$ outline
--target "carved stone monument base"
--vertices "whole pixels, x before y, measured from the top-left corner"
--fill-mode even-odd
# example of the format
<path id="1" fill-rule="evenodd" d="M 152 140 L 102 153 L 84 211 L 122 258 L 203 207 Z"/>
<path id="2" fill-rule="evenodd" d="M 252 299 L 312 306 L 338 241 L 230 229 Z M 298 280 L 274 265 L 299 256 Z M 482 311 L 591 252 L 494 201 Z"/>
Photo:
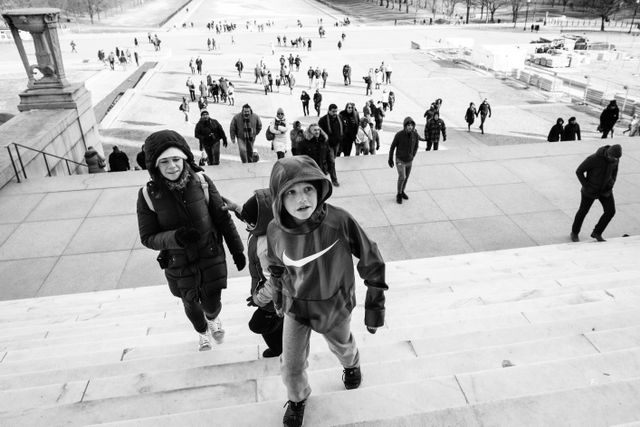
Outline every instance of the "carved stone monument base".
<path id="1" fill-rule="evenodd" d="M 22 112 L 37 109 L 76 109 L 83 111 L 87 103 L 91 106 L 91 101 L 90 94 L 83 83 L 75 84 L 72 83 L 62 88 L 57 88 L 45 89 L 41 88 L 33 89 L 28 89 L 20 93 L 19 96 L 21 101 L 18 105 L 18 110 Z"/>

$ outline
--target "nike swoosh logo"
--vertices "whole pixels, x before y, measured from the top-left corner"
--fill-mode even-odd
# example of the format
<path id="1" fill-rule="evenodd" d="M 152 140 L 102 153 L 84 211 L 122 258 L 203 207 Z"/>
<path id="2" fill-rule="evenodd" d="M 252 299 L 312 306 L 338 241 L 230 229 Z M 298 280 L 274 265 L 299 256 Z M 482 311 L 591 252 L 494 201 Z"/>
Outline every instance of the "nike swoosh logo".
<path id="1" fill-rule="evenodd" d="M 338 243 L 337 239 L 332 245 L 321 251 L 303 258 L 299 260 L 293 260 L 288 257 L 284 251 L 283 254 L 283 262 L 285 266 L 290 266 L 300 268 L 309 263 L 317 259 L 330 250 L 334 246 Z"/>

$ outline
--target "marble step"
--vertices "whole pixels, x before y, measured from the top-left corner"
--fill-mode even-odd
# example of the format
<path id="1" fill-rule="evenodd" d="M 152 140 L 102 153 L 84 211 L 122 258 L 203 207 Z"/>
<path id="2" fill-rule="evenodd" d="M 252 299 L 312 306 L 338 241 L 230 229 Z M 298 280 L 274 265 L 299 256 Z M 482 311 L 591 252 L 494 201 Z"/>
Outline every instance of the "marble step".
<path id="1" fill-rule="evenodd" d="M 403 311 L 395 314 L 390 303 L 387 307 L 387 320 L 390 324 L 406 322 L 414 322 L 418 324 L 435 319 L 439 322 L 463 317 L 479 317 L 508 312 L 517 312 L 576 304 L 581 304 L 599 301 L 607 301 L 615 297 L 620 292 L 630 288 L 622 288 L 605 292 L 599 291 L 591 291 L 574 294 L 556 296 L 487 305 L 480 301 L 475 300 L 477 305 L 463 308 L 443 309 L 436 306 L 432 312 L 429 305 L 418 301 L 412 309 L 411 303 L 397 304 L 396 307 L 402 307 Z M 161 346 L 171 353 L 186 351 L 193 345 L 190 338 L 185 343 L 183 333 L 176 333 L 176 337 L 157 335 L 146 335 L 142 337 L 130 337 L 126 339 L 105 340 L 98 342 L 77 342 L 69 344 L 51 345 L 45 344 L 47 356 L 52 357 L 75 354 L 89 351 L 96 352 L 113 348 L 119 348 L 126 353 L 125 358 L 145 357 L 149 352 L 154 353 L 158 351 L 155 347 Z M 3 350 L 7 351 L 4 362 L 39 358 L 42 352 L 34 351 L 47 340 L 32 341 L 33 346 L 15 345 L 5 344 Z M 628 291 L 624 303 L 629 304 L 635 302 L 640 305 L 640 288 L 634 293 Z M 355 309 L 354 314 L 354 319 L 361 318 L 363 310 Z M 227 321 L 224 322 L 234 328 L 237 323 Z M 177 342 L 177 344 L 166 346 L 167 343 Z M 245 315 L 241 318 L 246 321 L 249 316 Z M 144 347 L 152 347 L 148 352 Z M 233 329 L 229 332 L 239 332 Z"/>
<path id="2" fill-rule="evenodd" d="M 543 339 L 496 345 L 491 345 L 513 335 L 515 331 L 496 332 L 497 334 L 487 336 L 486 341 L 477 348 L 455 351 L 443 351 L 439 353 L 434 349 L 434 340 L 415 340 L 388 345 L 368 346 L 360 345 L 363 371 L 367 371 L 367 386 L 406 381 L 413 379 L 494 369 L 498 369 L 505 360 L 516 366 L 548 360 L 571 358 L 593 354 L 598 355 L 597 351 L 583 335 L 555 336 Z M 172 390 L 177 388 L 200 387 L 232 381 L 257 380 L 257 400 L 269 400 L 270 396 L 286 394 L 279 375 L 277 360 L 265 361 L 248 361 L 217 366 L 211 365 L 174 371 L 144 372 L 126 375 L 103 377 L 92 376 L 85 380 L 30 388 L 23 388 L 0 392 L 0 411 L 11 409 L 11 402 L 20 402 L 19 409 L 57 405 L 70 402 L 60 401 L 60 391 L 64 389 L 66 400 L 73 392 L 71 387 L 75 386 L 76 398 L 85 402 L 137 394 Z M 322 393 L 337 391 L 342 384 L 331 374 L 341 369 L 334 357 L 326 349 L 311 356 L 309 374 L 315 391 Z M 604 332 L 610 336 L 619 332 L 614 330 Z M 636 348 L 634 355 L 640 354 L 640 348 Z M 2 402 L 9 402 L 5 409 Z M 33 406 L 27 406 L 29 402 L 33 402 Z M 82 391 L 81 397 L 76 397 Z"/>
<path id="3" fill-rule="evenodd" d="M 318 395 L 311 395 L 307 402 L 305 413 L 305 426 L 389 426 L 393 427 L 420 426 L 520 426 L 533 427 L 558 425 L 574 427 L 607 425 L 630 422 L 640 419 L 640 377 L 612 383 L 578 388 L 471 405 L 455 394 L 459 386 L 452 377 L 446 377 Z M 216 409 L 211 409 L 123 421 L 109 425 L 147 427 L 198 426 L 210 420 L 216 420 L 216 426 L 227 427 L 249 427 L 259 425 L 281 425 L 284 411 L 282 407 L 283 400 Z"/>
<path id="4" fill-rule="evenodd" d="M 47 426 L 76 426 L 112 421 L 124 420 L 139 417 L 165 415 L 204 408 L 226 407 L 255 401 L 256 381 L 249 380 L 208 386 L 177 389 L 156 393 L 139 394 L 137 395 L 48 407 L 44 407 L 0 413 L 0 425 Z"/>

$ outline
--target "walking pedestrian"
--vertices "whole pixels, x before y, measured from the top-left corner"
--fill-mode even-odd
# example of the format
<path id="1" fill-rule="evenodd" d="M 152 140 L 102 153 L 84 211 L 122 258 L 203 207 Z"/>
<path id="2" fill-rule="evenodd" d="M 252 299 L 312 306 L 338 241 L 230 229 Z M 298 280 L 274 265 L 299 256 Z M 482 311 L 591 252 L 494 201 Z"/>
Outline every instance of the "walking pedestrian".
<path id="1" fill-rule="evenodd" d="M 491 118 L 491 108 L 486 98 L 485 98 L 480 105 L 478 109 L 478 114 L 480 115 L 481 121 L 479 128 L 481 129 L 481 133 L 484 134 L 484 124 L 487 117 Z"/>
<path id="2" fill-rule="evenodd" d="M 581 140 L 580 127 L 576 121 L 576 117 L 570 117 L 567 124 L 564 128 L 562 132 L 561 139 L 562 141 L 566 141 Z"/>
<path id="3" fill-rule="evenodd" d="M 189 104 L 184 96 L 183 98 L 182 96 L 182 101 L 179 107 L 179 110 L 182 111 L 184 116 L 185 122 L 188 122 L 189 120 Z"/>
<path id="4" fill-rule="evenodd" d="M 426 151 L 430 151 L 433 146 L 434 151 L 438 151 L 439 144 L 440 134 L 442 134 L 443 142 L 447 140 L 446 133 L 446 127 L 444 121 L 439 117 L 439 113 L 435 112 L 432 118 L 427 123 L 425 127 Z"/>
<path id="5" fill-rule="evenodd" d="M 318 118 L 320 115 L 321 106 L 322 100 L 322 95 L 319 91 L 317 88 L 313 96 L 314 108 L 316 110 Z"/>
<path id="6" fill-rule="evenodd" d="M 272 148 L 276 153 L 278 160 L 284 157 L 287 150 L 287 143 L 289 128 L 286 119 L 284 111 L 282 108 L 278 108 L 275 118 L 269 123 L 269 132 L 273 135 Z"/>
<path id="7" fill-rule="evenodd" d="M 619 118 L 619 109 L 616 100 L 611 100 L 607 107 L 603 110 L 600 116 L 600 125 L 599 123 L 598 131 L 602 132 L 602 139 L 606 139 L 610 131 L 612 139 L 613 137 L 613 129 L 615 125 Z"/>
<path id="8" fill-rule="evenodd" d="M 563 123 L 564 125 L 564 121 L 562 118 L 558 118 L 556 123 L 550 130 L 547 139 L 548 142 L 556 142 L 561 140 L 562 135 L 564 128 Z"/>
<path id="9" fill-rule="evenodd" d="M 243 163 L 249 163 L 253 162 L 253 146 L 255 139 L 262 129 L 262 124 L 259 116 L 253 112 L 249 104 L 246 104 L 242 106 L 242 111 L 234 116 L 230 124 L 230 140 L 235 144 L 237 140 L 240 158 Z"/>
<path id="10" fill-rule="evenodd" d="M 367 287 L 365 302 L 365 324 L 369 333 L 373 334 L 384 324 L 385 290 L 389 289 L 385 281 L 385 264 L 375 242 L 371 241 L 365 232 L 349 213 L 326 202 L 332 192 L 331 184 L 317 164 L 307 156 L 297 156 L 279 160 L 273 167 L 270 179 L 270 190 L 273 201 L 274 217 L 267 230 L 272 277 L 280 278 L 287 273 L 287 280 L 281 280 L 283 302 L 276 308 L 284 310 L 283 349 L 281 360 L 282 378 L 287 390 L 287 407 L 283 419 L 284 426 L 302 427 L 306 403 L 311 391 L 306 371 L 311 330 L 322 334 L 342 366 L 342 381 L 347 390 L 359 388 L 362 379 L 359 352 L 350 327 L 352 310 L 355 306 L 355 283 L 353 261 L 353 255 L 359 258 L 357 270 Z M 310 247 L 324 255 L 316 261 L 291 261 L 309 257 Z"/>
<path id="11" fill-rule="evenodd" d="M 165 274 L 171 293 L 182 301 L 186 315 L 199 337 L 198 351 L 203 351 L 212 349 L 211 338 L 221 344 L 225 334 L 220 317 L 221 307 L 221 292 L 227 285 L 227 269 L 222 241 L 223 237 L 238 270 L 242 270 L 246 264 L 243 245 L 231 217 L 223 208 L 224 203 L 213 182 L 194 161 L 192 152 L 184 138 L 174 131 L 164 130 L 151 134 L 145 141 L 145 155 L 151 180 L 138 192 L 137 213 L 141 243 L 148 248 L 160 251 L 158 261 Z"/>
<path id="12" fill-rule="evenodd" d="M 194 135 L 199 141 L 199 147 L 200 151 L 205 151 L 207 158 L 208 165 L 219 165 L 220 161 L 220 141 L 222 140 L 223 147 L 226 148 L 228 144 L 226 134 L 218 121 L 210 117 L 209 112 L 205 109 L 203 109 L 200 114 L 201 116 L 199 121 L 196 125 L 194 131 Z"/>
<path id="13" fill-rule="evenodd" d="M 244 68 L 243 62 L 239 59 L 238 60 L 235 65 L 236 69 L 237 69 L 239 78 L 243 77 L 242 76 L 242 72 Z"/>
<path id="14" fill-rule="evenodd" d="M 465 113 L 465 121 L 467 122 L 468 126 L 468 132 L 470 132 L 471 125 L 473 124 L 477 115 L 477 111 L 474 103 L 472 102 L 471 102 Z"/>
<path id="15" fill-rule="evenodd" d="M 617 176 L 620 158 L 622 154 L 621 146 L 617 144 L 612 146 L 606 145 L 601 147 L 593 154 L 589 156 L 577 167 L 576 174 L 581 185 L 581 201 L 580 206 L 575 216 L 570 236 L 572 241 L 579 242 L 579 234 L 585 217 L 596 199 L 602 204 L 603 213 L 590 236 L 600 242 L 606 241 L 601 235 L 615 214 L 615 203 L 613 195 L 613 189 Z"/>
<path id="16" fill-rule="evenodd" d="M 350 102 L 345 105 L 345 109 L 338 113 L 343 124 L 343 133 L 344 131 L 343 143 L 338 154 L 342 153 L 346 156 L 350 156 L 353 146 L 355 142 L 360 122 L 359 114 L 355 107 L 354 103 Z"/>
<path id="17" fill-rule="evenodd" d="M 424 139 L 420 137 L 415 128 L 415 121 L 410 117 L 406 117 L 403 122 L 403 129 L 396 133 L 392 142 L 389 152 L 388 163 L 390 168 L 396 167 L 398 173 L 396 203 L 402 204 L 404 200 L 408 200 L 409 198 L 405 191 L 412 167 L 412 162 L 417 152 L 419 141 Z M 395 155 L 395 163 L 394 160 L 394 153 Z"/>
<path id="18" fill-rule="evenodd" d="M 302 103 L 303 113 L 304 117 L 309 115 L 309 103 L 311 98 L 310 97 L 306 91 L 302 91 L 300 98 L 300 99 Z"/>

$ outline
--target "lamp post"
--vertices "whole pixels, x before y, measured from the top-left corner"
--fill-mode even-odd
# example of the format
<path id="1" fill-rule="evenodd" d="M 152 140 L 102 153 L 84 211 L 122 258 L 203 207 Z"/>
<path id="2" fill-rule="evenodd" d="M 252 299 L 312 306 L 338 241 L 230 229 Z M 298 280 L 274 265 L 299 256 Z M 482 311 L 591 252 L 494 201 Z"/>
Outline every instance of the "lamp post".
<path id="1" fill-rule="evenodd" d="M 527 6 L 526 10 L 525 21 L 523 31 L 526 31 L 527 27 L 528 13 L 529 9 L 529 5 L 531 0 L 527 0 Z"/>
<path id="2" fill-rule="evenodd" d="M 634 23 L 635 18 L 637 13 L 638 7 L 639 3 L 640 5 L 640 0 L 636 0 L 636 4 L 629 31 L 628 30 L 629 35 L 632 31 L 632 30 Z"/>

